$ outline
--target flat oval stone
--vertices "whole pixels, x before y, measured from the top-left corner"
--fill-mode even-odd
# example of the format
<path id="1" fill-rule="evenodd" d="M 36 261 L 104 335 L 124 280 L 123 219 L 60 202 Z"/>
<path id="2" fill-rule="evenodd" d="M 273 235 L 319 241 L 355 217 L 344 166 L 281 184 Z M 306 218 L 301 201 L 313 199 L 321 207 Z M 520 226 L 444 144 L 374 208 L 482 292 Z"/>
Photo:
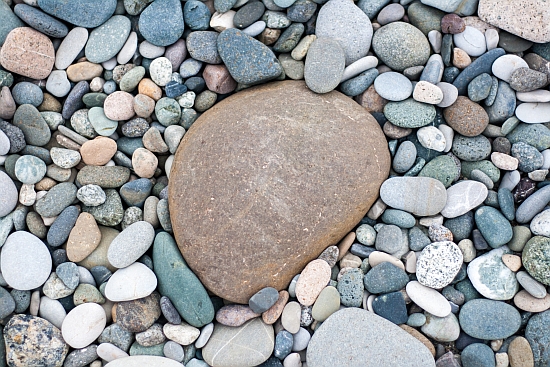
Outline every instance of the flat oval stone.
<path id="1" fill-rule="evenodd" d="M 475 221 L 478 228 L 485 239 L 491 247 L 496 248 L 508 243 L 512 239 L 513 233 L 512 228 L 510 223 L 502 214 L 499 210 L 489 206 L 483 206 L 475 211 Z"/>
<path id="2" fill-rule="evenodd" d="M 412 84 L 409 79 L 400 73 L 394 72 L 387 72 L 379 75 L 374 82 L 374 87 L 376 91 L 381 97 L 391 101 L 401 101 L 406 99 L 411 96 L 413 89 Z"/>
<path id="3" fill-rule="evenodd" d="M 216 324 L 213 332 L 207 344 L 203 347 L 202 352 L 205 361 L 211 366 L 256 366 L 266 361 L 273 352 L 275 341 L 273 326 L 265 324 L 261 318 L 255 318 L 238 327 L 234 327 Z"/>
<path id="4" fill-rule="evenodd" d="M 55 67 L 58 69 L 63 70 L 69 67 L 76 58 L 80 52 L 84 47 L 88 39 L 88 30 L 84 28 L 80 27 L 75 27 L 68 33 L 59 46 L 56 53 L 55 58 Z"/>
<path id="5" fill-rule="evenodd" d="M 503 255 L 511 252 L 507 246 L 503 246 L 478 257 L 469 263 L 467 270 L 468 277 L 476 290 L 485 297 L 494 300 L 508 300 L 514 297 L 519 289 L 519 285 L 516 279 L 515 273 L 510 270 L 501 260 Z"/>
<path id="6" fill-rule="evenodd" d="M 444 116 L 448 125 L 452 127 L 455 131 L 464 136 L 472 137 L 481 134 L 487 126 L 489 122 L 489 117 L 483 108 L 466 97 L 459 96 L 456 102 L 452 105 L 444 110 Z"/>
<path id="7" fill-rule="evenodd" d="M 68 32 L 67 26 L 58 20 L 27 4 L 17 4 L 14 9 L 14 12 L 29 25 L 45 35 L 55 38 L 62 38 L 66 36 Z"/>
<path id="8" fill-rule="evenodd" d="M 36 212 L 45 217 L 54 217 L 58 215 L 75 200 L 77 189 L 75 185 L 69 182 L 63 182 L 56 185 L 49 190 L 45 196 L 36 202 Z"/>
<path id="9" fill-rule="evenodd" d="M 248 84 L 255 84 L 276 78 L 283 71 L 282 67 L 272 51 L 266 45 L 235 28 L 231 28 L 221 32 L 217 38 L 217 48 L 220 56 L 232 77 L 239 83 Z"/>
<path id="10" fill-rule="evenodd" d="M 404 128 L 417 128 L 425 126 L 432 122 L 436 116 L 435 106 L 419 102 L 411 98 L 405 99 L 407 100 L 396 102 L 390 102 L 385 105 L 384 110 L 385 117 L 394 125 Z"/>
<path id="11" fill-rule="evenodd" d="M 320 95 L 310 92 L 303 82 L 288 81 L 270 84 L 238 93 L 222 101 L 203 114 L 183 138 L 173 163 L 169 189 L 169 199 L 176 240 L 185 258 L 206 287 L 222 298 L 245 304 L 253 294 L 267 286 L 279 289 L 287 286 L 293 276 L 327 247 L 337 242 L 355 226 L 376 198 L 374 194 L 389 170 L 389 157 L 382 133 L 378 125 L 363 109 L 348 98 L 337 92 Z M 330 204 L 323 199 L 324 209 L 319 222 L 317 208 L 320 191 L 323 198 L 338 196 L 337 206 L 347 210 L 329 210 Z M 194 222 L 206 220 L 225 225 L 224 233 L 216 233 Z M 236 168 L 231 147 L 235 143 L 244 153 L 242 163 Z M 210 272 L 211 263 L 220 261 L 226 264 L 219 272 Z M 341 167 L 354 166 L 354 175 L 345 178 Z M 269 122 L 257 123 L 259 116 L 264 116 L 265 107 L 269 106 Z M 228 219 L 250 206 L 244 217 L 237 221 Z M 333 177 L 349 182 L 349 186 L 329 184 Z M 218 243 L 224 243 L 232 247 L 231 251 L 219 252 Z M 249 168 L 274 159 L 276 163 L 268 164 L 265 169 Z M 273 262 L 274 257 L 282 259 L 299 259 L 291 262 Z M 307 181 L 300 180 L 303 170 L 309 171 Z M 303 108 L 307 108 L 308 120 L 300 118 Z M 314 142 L 316 150 L 302 150 Z M 264 144 L 271 139 L 279 141 L 277 145 Z M 315 218 L 315 223 L 303 222 L 303 218 Z M 297 218 L 302 218 L 303 226 L 295 226 Z M 214 164 L 216 169 L 207 169 L 205 164 Z M 201 135 L 210 136 L 203 145 Z M 295 133 L 290 135 L 281 133 L 289 129 Z M 297 163 L 308 161 L 308 168 Z M 293 204 L 297 199 L 304 204 L 299 206 Z M 334 123 L 339 125 L 338 133 L 333 129 Z M 333 153 L 335 148 L 340 152 L 337 157 Z M 273 228 L 274 220 L 281 225 Z M 223 125 L 217 124 L 223 115 Z M 209 162 L 202 162 L 202 157 L 207 157 Z M 313 229 L 317 235 L 310 236 Z M 313 131 L 324 131 L 320 135 Z M 369 180 L 358 179 L 368 176 Z M 203 179 L 209 182 L 205 187 Z"/>
<path id="12" fill-rule="evenodd" d="M 105 288 L 105 296 L 110 300 L 114 302 L 129 301 L 145 297 L 151 294 L 155 289 L 157 285 L 157 279 L 152 270 L 142 263 L 137 262 L 122 269 L 117 270 L 109 279 Z"/>
<path id="13" fill-rule="evenodd" d="M 545 103 L 523 103 L 519 105 L 516 109 L 516 114 L 517 118 L 523 122 L 528 123 L 543 123 L 550 122 L 550 101 Z"/>
<path id="14" fill-rule="evenodd" d="M 304 78 L 309 89 L 317 93 L 325 93 L 329 92 L 337 87 L 341 80 L 345 65 L 345 56 L 343 50 L 337 41 L 329 38 L 322 38 L 314 41 L 310 47 L 307 54 L 304 71 Z"/>
<path id="15" fill-rule="evenodd" d="M 86 28 L 94 28 L 104 23 L 114 13 L 117 4 L 117 0 L 80 0 L 68 2 L 63 0 L 38 0 L 38 5 L 44 12 L 75 25 Z"/>
<path id="16" fill-rule="evenodd" d="M 149 223 L 144 221 L 138 221 L 125 228 L 112 242 L 108 251 L 108 259 L 111 264 L 118 268 L 124 268 L 130 265 L 139 259 L 148 249 L 152 245 L 155 235 L 153 226 Z"/>
<path id="17" fill-rule="evenodd" d="M 43 117 L 41 116 L 39 111 L 32 104 L 24 104 L 18 107 L 13 118 L 13 125 L 21 129 L 25 137 L 27 144 L 38 146 L 42 146 L 48 143 L 51 137 L 51 133 L 49 128 Z"/>
<path id="18" fill-rule="evenodd" d="M 519 313 L 516 308 L 501 301 L 497 301 L 484 299 L 475 299 L 465 303 L 462 307 L 459 316 L 460 325 L 464 332 L 475 338 L 486 340 L 504 339 L 514 334 L 520 328 L 521 322 L 521 318 Z"/>
<path id="19" fill-rule="evenodd" d="M 167 367 L 181 367 L 181 362 L 176 361 L 172 359 L 158 356 L 148 355 L 134 355 L 129 357 L 119 358 L 114 360 L 106 364 L 105 367 L 140 367 L 144 366 Z"/>
<path id="20" fill-rule="evenodd" d="M 370 20 L 360 8 L 346 0 L 331 0 L 322 6 L 317 16 L 315 33 L 318 38 L 329 38 L 337 41 L 344 51 L 345 57 L 345 64 L 348 65 L 367 55 L 367 53 L 370 47 L 373 34 L 373 30 Z"/>
<path id="21" fill-rule="evenodd" d="M 318 367 L 341 366 L 348 364 L 350 360 L 361 361 L 362 366 L 371 367 L 391 365 L 395 362 L 395 355 L 406 356 L 406 358 L 399 358 L 399 365 L 405 367 L 422 366 L 426 367 L 435 366 L 435 362 L 429 350 L 421 342 L 393 323 L 371 312 L 357 308 L 346 308 L 333 314 L 319 327 L 313 335 L 307 348 L 307 362 L 309 367 Z M 374 347 L 365 348 L 366 344 Z M 346 348 L 341 347 L 346 344 Z"/>
<path id="22" fill-rule="evenodd" d="M 39 287 L 45 283 L 49 276 L 51 271 L 52 262 L 49 251 L 44 243 L 37 237 L 30 233 L 22 231 L 17 231 L 8 236 L 2 248 L 1 253 L 0 268 L 3 278 L 10 287 L 20 290 L 30 290 Z"/>
<path id="23" fill-rule="evenodd" d="M 196 327 L 201 327 L 211 322 L 214 317 L 214 308 L 212 302 L 205 289 L 197 277 L 191 270 L 181 255 L 173 238 L 167 232 L 161 232 L 156 236 L 153 248 L 153 262 L 155 265 L 154 271 L 158 279 L 159 292 L 170 299 L 176 309 L 186 322 Z"/>
<path id="24" fill-rule="evenodd" d="M 61 330 L 62 332 L 63 338 L 72 348 L 82 348 L 91 344 L 102 332 L 106 324 L 106 315 L 104 310 L 99 304 L 93 303 L 85 303 L 76 307 L 68 313 L 63 322 Z"/>
<path id="25" fill-rule="evenodd" d="M 488 194 L 488 189 L 483 183 L 471 180 L 464 180 L 466 181 L 461 181 L 447 189 L 447 202 L 441 213 L 446 218 L 454 218 L 464 214 L 475 208 L 484 202 Z"/>
<path id="26" fill-rule="evenodd" d="M 3 217 L 9 214 L 17 205 L 19 196 L 17 188 L 11 178 L 7 174 L 0 170 L 0 189 L 3 194 L 0 198 L 0 217 Z"/>
<path id="27" fill-rule="evenodd" d="M 312 306 L 319 294 L 330 280 L 330 275 L 331 273 L 330 268 L 327 262 L 323 260 L 317 259 L 309 263 L 302 272 L 296 284 L 296 296 L 301 305 L 308 306 Z"/>
<path id="28" fill-rule="evenodd" d="M 415 215 L 424 216 L 428 216 L 438 214 L 445 206 L 447 198 L 445 188 L 441 182 L 435 179 L 427 177 L 394 177 L 385 181 L 380 189 L 380 197 L 388 206 L 409 212 Z"/>
<path id="29" fill-rule="evenodd" d="M 156 0 L 149 5 L 140 15 L 139 20 L 139 31 L 145 39 L 154 45 L 159 46 L 167 46 L 173 44 L 182 36 L 184 29 L 184 24 L 182 6 L 180 0 Z"/>
<path id="30" fill-rule="evenodd" d="M 415 304 L 431 314 L 438 317 L 445 317 L 451 313 L 451 307 L 449 301 L 440 293 L 435 289 L 427 287 L 416 281 L 412 281 L 407 284 L 406 289 L 407 294 Z"/>
<path id="31" fill-rule="evenodd" d="M 127 17 L 119 15 L 115 15 L 102 25 L 91 32 L 85 48 L 85 55 L 89 62 L 96 63 L 102 63 L 114 57 L 123 47 L 131 31 L 131 22 Z"/>

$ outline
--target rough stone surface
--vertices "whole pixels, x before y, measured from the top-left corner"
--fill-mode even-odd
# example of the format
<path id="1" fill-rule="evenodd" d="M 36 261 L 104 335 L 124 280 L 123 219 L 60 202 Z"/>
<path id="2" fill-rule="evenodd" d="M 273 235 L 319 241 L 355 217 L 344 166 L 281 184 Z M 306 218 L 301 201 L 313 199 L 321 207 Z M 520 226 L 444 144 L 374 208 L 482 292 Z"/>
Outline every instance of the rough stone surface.
<path id="1" fill-rule="evenodd" d="M 412 367 L 421 366 L 426 367 L 435 366 L 435 362 L 429 350 L 422 343 L 402 329 L 389 321 L 371 312 L 357 308 L 346 308 L 335 313 L 325 321 L 313 335 L 307 349 L 307 363 L 309 367 L 351 366 L 362 366 L 369 367 L 392 366 L 398 358 L 400 366 Z"/>
<path id="2" fill-rule="evenodd" d="M 248 90 L 226 99 L 202 115 L 184 137 L 174 160 L 169 189 L 169 197 L 176 240 L 185 258 L 206 287 L 223 298 L 246 304 L 251 295 L 267 286 L 279 289 L 287 286 L 293 276 L 328 246 L 337 242 L 355 226 L 376 198 L 379 186 L 389 171 L 389 157 L 382 133 L 375 121 L 359 106 L 337 92 L 320 95 L 313 94 L 300 82 L 280 82 Z M 273 257 L 300 259 L 284 263 L 272 262 Z M 243 160 L 235 166 L 234 149 L 238 150 Z M 231 251 L 218 251 L 221 244 L 234 246 Z M 222 265 L 219 272 L 211 272 L 212 262 Z M 314 141 L 317 148 L 315 152 L 303 150 Z M 218 224 L 225 227 L 220 233 L 210 230 Z M 336 135 L 331 128 L 337 121 L 339 128 Z M 262 117 L 268 105 L 270 117 Z M 315 218 L 315 222 L 303 222 L 303 218 Z M 346 167 L 353 167 L 353 175 L 349 176 Z M 215 171 L 205 167 L 210 163 L 216 166 Z M 218 124 L 219 116 L 223 116 L 223 125 Z M 306 110 L 307 121 L 300 118 Z M 293 95 L 290 109 L 288 95 Z M 324 210 L 318 211 L 320 199 Z M 328 177 L 339 177 L 335 183 Z M 240 284 L 239 291 L 235 291 L 235 284 Z M 331 210 L 332 205 L 342 210 Z"/>

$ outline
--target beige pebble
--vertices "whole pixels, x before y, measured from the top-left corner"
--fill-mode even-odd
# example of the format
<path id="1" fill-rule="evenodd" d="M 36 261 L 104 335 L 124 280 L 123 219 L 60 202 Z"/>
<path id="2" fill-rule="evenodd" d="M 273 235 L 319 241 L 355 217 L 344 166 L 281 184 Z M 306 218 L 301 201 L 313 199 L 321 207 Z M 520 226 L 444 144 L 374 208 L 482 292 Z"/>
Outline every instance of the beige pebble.
<path id="1" fill-rule="evenodd" d="M 378 265 L 383 262 L 389 262 L 394 265 L 402 269 L 403 270 L 405 270 L 405 267 L 403 263 L 398 259 L 389 254 L 383 252 L 377 251 L 375 251 L 370 254 L 368 258 L 369 264 L 372 268 Z"/>
<path id="2" fill-rule="evenodd" d="M 114 273 L 117 269 L 110 264 L 107 257 L 109 247 L 115 237 L 117 237 L 120 232 L 114 228 L 102 226 L 98 226 L 101 234 L 101 240 L 95 250 L 87 257 L 77 264 L 84 267 L 89 270 L 95 266 L 101 265 L 106 267 Z"/>
<path id="3" fill-rule="evenodd" d="M 516 255 L 508 254 L 503 254 L 502 259 L 503 263 L 511 270 L 514 272 L 516 272 L 520 269 L 522 265 L 522 261 L 520 257 Z"/>
<path id="4" fill-rule="evenodd" d="M 39 308 L 41 296 L 40 298 L 40 291 L 33 291 L 31 295 L 31 299 L 29 311 L 31 315 L 36 316 L 38 315 Z"/>
<path id="5" fill-rule="evenodd" d="M 493 152 L 491 155 L 491 160 L 492 162 L 497 168 L 510 171 L 517 169 L 519 163 L 518 159 L 509 155 L 499 152 Z"/>
<path id="6" fill-rule="evenodd" d="M 472 61 L 471 60 L 470 56 L 463 50 L 457 47 L 456 46 L 453 50 L 453 65 L 459 69 L 463 69 L 470 65 Z"/>
<path id="7" fill-rule="evenodd" d="M 331 273 L 331 269 L 326 261 L 317 259 L 310 262 L 301 273 L 296 284 L 296 297 L 298 301 L 301 304 L 305 306 L 311 306 L 315 301 L 322 290 L 327 285 L 330 280 Z"/>
<path id="8" fill-rule="evenodd" d="M 139 94 L 134 97 L 133 107 L 135 112 L 137 116 L 144 118 L 149 118 L 154 111 L 155 107 L 155 100 L 152 98 L 144 94 Z"/>
<path id="9" fill-rule="evenodd" d="M 534 367 L 534 359 L 533 352 L 531 348 L 530 344 L 527 339 L 521 336 L 518 336 L 511 342 L 508 348 L 508 356 L 511 367 Z"/>
<path id="10" fill-rule="evenodd" d="M 123 91 L 116 91 L 107 97 L 104 102 L 104 112 L 106 117 L 112 120 L 118 121 L 123 120 L 127 120 L 131 119 L 134 115 L 134 110 L 133 106 L 134 98 L 131 94 Z"/>
<path id="11" fill-rule="evenodd" d="M 432 225 L 437 224 L 442 225 L 444 219 L 442 215 L 438 214 L 438 215 L 431 216 L 421 217 L 419 221 L 419 224 L 426 227 L 430 227 Z"/>
<path id="12" fill-rule="evenodd" d="M 150 79 L 146 78 L 143 78 L 138 85 L 138 93 L 141 94 L 145 95 L 151 98 L 156 101 L 158 101 L 162 96 L 162 89 Z"/>
<path id="13" fill-rule="evenodd" d="M 415 252 L 414 251 L 410 251 L 404 256 L 405 264 L 405 269 L 407 273 L 411 274 L 416 273 L 416 267 L 417 257 Z"/>
<path id="14" fill-rule="evenodd" d="M 441 89 L 435 85 L 426 81 L 420 81 L 416 83 L 413 93 L 413 99 L 419 102 L 430 104 L 439 104 L 443 99 L 443 93 Z"/>
<path id="15" fill-rule="evenodd" d="M 297 333 L 300 329 L 301 307 L 299 303 L 293 301 L 286 304 L 283 310 L 281 317 L 281 323 L 284 329 L 293 334 Z"/>
<path id="16" fill-rule="evenodd" d="M 265 28 L 262 32 L 258 37 L 259 40 L 266 45 L 271 45 L 275 43 L 278 39 L 281 34 L 281 29 L 279 29 Z"/>
<path id="17" fill-rule="evenodd" d="M 5 119 L 11 119 L 14 115 L 17 107 L 10 90 L 8 86 L 3 86 L 0 92 L 0 118 Z"/>
<path id="18" fill-rule="evenodd" d="M 44 190 L 47 191 L 57 184 L 58 183 L 54 180 L 48 177 L 44 177 L 43 179 L 36 184 L 35 185 L 35 190 L 39 190 L 40 191 Z"/>
<path id="19" fill-rule="evenodd" d="M 46 79 L 51 73 L 55 60 L 55 51 L 51 40 L 45 35 L 29 27 L 20 27 L 13 30 L 8 34 L 0 50 L 0 65 L 9 71 L 33 79 Z"/>
<path id="20" fill-rule="evenodd" d="M 318 38 L 314 35 L 308 35 L 303 38 L 300 41 L 294 48 L 291 53 L 291 57 L 295 60 L 300 61 L 304 59 L 307 54 L 307 52 L 312 43 Z"/>
<path id="21" fill-rule="evenodd" d="M 550 308 L 550 292 L 542 299 L 534 297 L 524 290 L 522 290 L 514 296 L 514 303 L 516 307 L 522 310 L 530 312 L 541 312 L 546 310 Z"/>
<path id="22" fill-rule="evenodd" d="M 70 261 L 77 262 L 84 260 L 89 255 L 97 248 L 101 240 L 101 233 L 96 222 L 94 217 L 88 213 L 80 213 L 74 226 L 69 235 L 67 243 L 67 256 Z"/>
<path id="23" fill-rule="evenodd" d="M 496 340 L 492 340 L 490 343 L 491 349 L 495 352 L 497 352 L 501 347 L 503 343 L 503 339 L 498 339 Z"/>
<path id="24" fill-rule="evenodd" d="M 160 225 L 157 213 L 157 207 L 159 200 L 156 196 L 149 196 L 145 201 L 144 205 L 143 214 L 143 220 L 151 224 L 156 229 Z"/>
<path id="25" fill-rule="evenodd" d="M 285 290 L 281 290 L 279 293 L 279 297 L 277 301 L 266 311 L 262 315 L 262 319 L 265 323 L 269 325 L 274 324 L 278 320 L 282 313 L 288 301 L 289 297 L 289 293 Z"/>
<path id="26" fill-rule="evenodd" d="M 495 355 L 495 359 L 496 363 L 495 367 L 508 367 L 509 365 L 509 358 L 507 353 L 496 353 Z"/>
<path id="27" fill-rule="evenodd" d="M 80 150 L 81 155 L 84 162 L 88 165 L 93 165 L 98 166 L 105 165 L 113 157 L 117 150 L 117 146 L 116 142 L 112 139 L 107 137 L 99 136 L 92 140 L 85 142 L 82 146 Z"/>
<path id="28" fill-rule="evenodd" d="M 50 94 L 46 92 L 44 92 L 43 96 L 44 96 L 42 104 L 37 107 L 37 109 L 41 112 L 48 111 L 61 113 L 62 109 L 62 105 L 61 104 L 55 97 Z"/>
<path id="29" fill-rule="evenodd" d="M 89 81 L 97 77 L 101 76 L 103 72 L 103 67 L 100 65 L 86 61 L 74 64 L 68 67 L 66 71 L 68 79 L 73 82 L 85 81 Z"/>
<path id="30" fill-rule="evenodd" d="M 200 334 L 200 330 L 192 326 L 185 323 L 174 325 L 168 323 L 164 325 L 163 330 L 164 333 L 167 338 L 177 343 L 185 346 L 191 344 L 198 338 Z"/>
<path id="31" fill-rule="evenodd" d="M 142 138 L 143 143 L 145 148 L 152 152 L 157 153 L 164 153 L 168 152 L 169 148 L 165 142 L 161 134 L 157 128 L 151 127 L 145 133 Z"/>
<path id="32" fill-rule="evenodd" d="M 411 134 L 413 130 L 409 128 L 405 128 L 397 126 L 388 121 L 387 120 L 384 124 L 383 129 L 384 134 L 388 137 L 392 139 L 399 139 L 407 136 Z"/>
<path id="33" fill-rule="evenodd" d="M 105 83 L 105 80 L 102 78 L 100 77 L 96 77 L 92 79 L 90 83 L 90 90 L 93 92 L 101 92 Z"/>
<path id="34" fill-rule="evenodd" d="M 376 202 L 370 208 L 367 213 L 367 217 L 373 220 L 377 219 L 382 215 L 385 210 L 387 206 L 379 197 Z"/>
<path id="35" fill-rule="evenodd" d="M 340 268 L 346 268 L 344 267 L 354 268 L 358 268 L 361 266 L 362 262 L 361 258 L 348 252 L 343 257 L 340 261 Z"/>
<path id="36" fill-rule="evenodd" d="M 463 261 L 466 263 L 470 262 L 475 259 L 477 251 L 476 250 L 472 240 L 468 239 L 463 239 L 457 244 L 463 255 Z"/>
<path id="37" fill-rule="evenodd" d="M 37 198 L 37 194 L 35 190 L 35 185 L 33 184 L 22 184 L 19 194 L 19 202 L 23 205 L 27 206 L 31 206 L 38 200 Z"/>
<path id="38" fill-rule="evenodd" d="M 356 236 L 355 232 L 350 232 L 342 239 L 340 241 L 337 246 L 339 251 L 339 254 L 337 259 L 338 261 L 342 259 L 354 242 L 356 237 Z"/>
<path id="39" fill-rule="evenodd" d="M 134 171 L 139 177 L 144 178 L 150 178 L 154 175 L 158 165 L 158 159 L 153 153 L 148 150 L 144 148 L 139 148 L 134 151 L 132 158 L 132 164 Z"/>

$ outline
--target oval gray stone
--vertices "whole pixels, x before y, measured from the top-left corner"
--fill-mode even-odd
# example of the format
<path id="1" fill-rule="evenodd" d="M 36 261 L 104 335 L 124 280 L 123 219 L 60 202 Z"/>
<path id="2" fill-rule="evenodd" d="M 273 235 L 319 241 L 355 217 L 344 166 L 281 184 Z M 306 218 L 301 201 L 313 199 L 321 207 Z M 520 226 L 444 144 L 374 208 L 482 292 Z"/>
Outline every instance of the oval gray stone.
<path id="1" fill-rule="evenodd" d="M 384 182 L 380 189 L 380 197 L 388 206 L 409 212 L 415 215 L 424 216 L 428 216 L 438 214 L 445 206 L 447 198 L 445 187 L 441 182 L 435 179 L 427 177 L 392 177 Z"/>
<path id="2" fill-rule="evenodd" d="M 516 308 L 504 302 L 484 299 L 474 299 L 463 305 L 459 315 L 460 326 L 466 334 L 475 338 L 486 340 L 504 339 L 514 334 L 521 327 L 521 317 Z"/>
<path id="3" fill-rule="evenodd" d="M 149 223 L 145 221 L 138 221 L 125 228 L 118 236 L 114 238 L 109 247 L 107 256 L 110 264 L 118 268 L 124 268 L 130 265 L 139 259 L 149 248 L 153 242 L 155 235 L 154 227 Z"/>
<path id="4" fill-rule="evenodd" d="M 99 27 L 93 30 L 90 35 L 85 48 L 85 54 L 88 60 L 93 63 L 102 63 L 114 57 L 123 47 L 130 33 L 131 27 L 131 22 L 127 17 L 120 15 L 115 15 Z"/>
<path id="5" fill-rule="evenodd" d="M 304 78 L 308 87 L 313 91 L 317 93 L 326 93 L 336 88 L 340 82 L 345 66 L 345 56 L 343 50 L 337 41 L 329 38 L 322 38 L 314 41 L 309 48 L 306 58 L 304 72 Z"/>
<path id="6" fill-rule="evenodd" d="M 309 367 L 325 367 L 359 365 L 366 367 L 392 366 L 396 361 L 396 356 L 404 356 L 399 359 L 399 367 L 416 367 L 420 366 L 427 367 L 435 366 L 435 362 L 429 350 L 415 338 L 391 322 L 371 312 L 357 308 L 346 308 L 331 315 L 314 333 L 307 348 L 307 362 Z"/>

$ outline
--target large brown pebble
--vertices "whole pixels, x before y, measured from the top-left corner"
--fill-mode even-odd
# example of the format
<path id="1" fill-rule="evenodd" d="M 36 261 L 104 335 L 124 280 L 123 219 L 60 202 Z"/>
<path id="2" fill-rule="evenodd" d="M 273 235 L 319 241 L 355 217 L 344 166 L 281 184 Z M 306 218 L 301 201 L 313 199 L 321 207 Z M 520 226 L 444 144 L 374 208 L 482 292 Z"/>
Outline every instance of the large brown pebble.
<path id="1" fill-rule="evenodd" d="M 80 62 L 72 65 L 67 68 L 67 76 L 69 80 L 76 83 L 84 80 L 89 81 L 96 77 L 100 77 L 103 72 L 103 67 L 100 65 L 86 61 L 84 62 Z"/>
<path id="2" fill-rule="evenodd" d="M 227 68 L 223 65 L 207 65 L 203 72 L 203 77 L 209 90 L 219 94 L 226 94 L 230 92 L 234 91 L 237 86 L 237 82 L 232 78 Z"/>
<path id="3" fill-rule="evenodd" d="M 510 365 L 512 367 L 534 367 L 534 359 L 533 352 L 529 343 L 527 339 L 521 336 L 518 336 L 511 342 L 508 348 L 508 354 Z"/>
<path id="4" fill-rule="evenodd" d="M 123 91 L 116 91 L 107 97 L 104 102 L 104 112 L 106 117 L 112 120 L 118 121 L 123 120 L 127 120 L 131 119 L 134 115 L 134 110 L 133 106 L 134 98 L 131 94 Z"/>
<path id="5" fill-rule="evenodd" d="M 442 33 L 452 34 L 456 34 L 460 33 L 464 31 L 466 26 L 464 20 L 456 14 L 452 13 L 444 16 L 441 20 L 441 29 Z"/>
<path id="6" fill-rule="evenodd" d="M 262 315 L 262 319 L 267 325 L 274 324 L 278 320 L 282 313 L 287 303 L 289 298 L 289 293 L 285 290 L 281 290 L 283 291 L 279 291 L 279 297 L 277 301 L 266 311 Z"/>
<path id="7" fill-rule="evenodd" d="M 158 159 L 153 153 L 148 150 L 144 148 L 139 148 L 134 151 L 132 158 L 132 164 L 134 171 L 139 177 L 144 178 L 152 178 L 158 165 Z"/>
<path id="8" fill-rule="evenodd" d="M 241 305 L 226 305 L 216 312 L 216 321 L 223 325 L 235 327 L 240 326 L 247 321 L 260 316 L 260 314 L 255 313 L 249 306 Z"/>
<path id="9" fill-rule="evenodd" d="M 71 231 L 67 243 L 67 256 L 70 261 L 75 262 L 80 262 L 90 255 L 98 246 L 101 240 L 101 233 L 94 217 L 88 213 L 81 213 L 77 219 L 75 225 Z"/>
<path id="10" fill-rule="evenodd" d="M 478 104 L 463 96 L 459 96 L 454 104 L 444 109 L 444 117 L 450 127 L 461 135 L 471 137 L 476 136 L 481 134 L 487 126 L 489 122 L 489 117 L 485 110 Z"/>
<path id="11" fill-rule="evenodd" d="M 0 50 L 0 65 L 7 70 L 20 75 L 34 79 L 44 79 L 48 77 L 52 70 L 55 60 L 55 52 L 52 42 L 48 37 L 32 28 L 24 27 L 13 29 L 9 34 Z"/>
<path id="12" fill-rule="evenodd" d="M 144 331 L 151 327 L 161 314 L 160 301 L 160 296 L 157 292 L 153 292 L 151 295 L 137 300 L 121 302 L 117 303 L 116 308 L 116 323 L 118 324 L 128 331 L 136 333 Z"/>
<path id="13" fill-rule="evenodd" d="M 115 141 L 111 138 L 99 136 L 92 140 L 86 142 L 82 145 L 80 149 L 80 153 L 84 162 L 89 165 L 101 166 L 106 164 L 113 157 L 117 150 L 117 145 Z"/>
<path id="14" fill-rule="evenodd" d="M 313 93 L 300 80 L 271 83 L 241 91 L 225 99 L 201 115 L 182 139 L 173 162 L 169 184 L 169 204 L 175 237 L 184 257 L 206 287 L 222 298 L 239 303 L 247 303 L 250 297 L 262 288 L 271 287 L 280 290 L 286 287 L 292 278 L 327 247 L 336 243 L 358 223 L 378 196 L 379 187 L 389 172 L 390 158 L 384 135 L 375 119 L 350 98 L 336 91 L 321 95 Z M 211 271 L 211 263 L 223 264 L 216 273 Z M 217 232 L 212 226 L 224 229 Z"/>

